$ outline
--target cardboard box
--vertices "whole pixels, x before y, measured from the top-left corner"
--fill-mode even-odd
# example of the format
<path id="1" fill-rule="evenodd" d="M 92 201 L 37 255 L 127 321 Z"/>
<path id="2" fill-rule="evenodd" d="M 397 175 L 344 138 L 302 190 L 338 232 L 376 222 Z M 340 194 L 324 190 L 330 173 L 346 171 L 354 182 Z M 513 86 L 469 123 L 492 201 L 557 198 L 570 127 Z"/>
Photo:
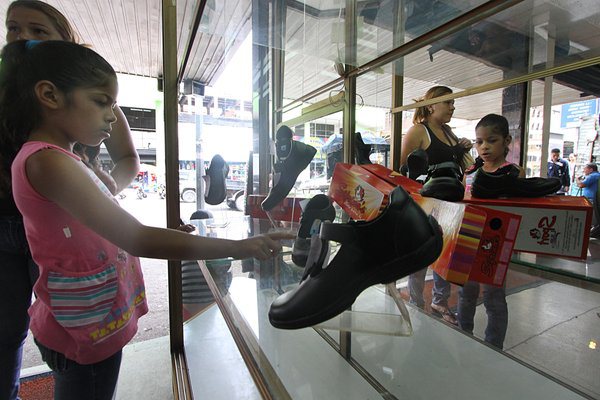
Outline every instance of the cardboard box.
<path id="1" fill-rule="evenodd" d="M 274 220 L 282 221 L 299 222 L 302 212 L 300 204 L 306 198 L 286 198 L 271 210 L 269 211 L 271 216 Z M 248 195 L 247 202 L 248 213 L 252 218 L 268 219 L 268 217 L 264 210 L 261 209 L 261 204 L 267 196 L 265 195 Z"/>
<path id="2" fill-rule="evenodd" d="M 334 172 L 329 194 L 354 220 L 373 220 L 387 204 L 387 196 L 397 186 L 402 186 L 425 212 L 434 216 L 442 228 L 444 235 L 443 253 L 431 267 L 446 280 L 463 285 L 468 279 L 499 286 L 503 284 L 521 218 L 517 215 L 465 204 L 449 202 L 422 196 L 418 193 L 422 185 L 380 165 L 354 165 L 337 163 Z"/>
<path id="3" fill-rule="evenodd" d="M 539 254 L 581 259 L 586 259 L 592 218 L 592 207 L 588 200 L 583 197 L 569 196 L 551 196 L 536 198 L 486 199 L 473 198 L 468 192 L 463 202 L 470 204 L 512 213 L 522 217 L 521 223 L 515 243 L 514 250 Z"/>

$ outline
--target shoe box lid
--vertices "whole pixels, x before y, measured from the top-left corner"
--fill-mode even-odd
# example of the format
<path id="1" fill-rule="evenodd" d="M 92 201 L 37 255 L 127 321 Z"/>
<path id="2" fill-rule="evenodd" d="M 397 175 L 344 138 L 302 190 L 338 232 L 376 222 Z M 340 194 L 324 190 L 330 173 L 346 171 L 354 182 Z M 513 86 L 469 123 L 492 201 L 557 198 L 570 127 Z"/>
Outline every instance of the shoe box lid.
<path id="1" fill-rule="evenodd" d="M 426 213 L 434 216 L 444 232 L 444 246 L 441 255 L 433 265 L 434 269 L 447 280 L 462 285 L 468 280 L 476 280 L 482 283 L 497 285 L 503 284 L 519 223 L 520 217 L 512 214 L 456 202 L 449 202 L 422 196 L 417 191 L 423 186 L 380 165 L 359 165 L 336 163 L 330 189 L 330 196 L 353 220 L 370 220 L 376 217 L 387 204 L 387 196 L 396 186 L 401 186 Z M 500 220 L 502 229 L 490 229 L 493 218 Z M 486 239 L 485 247 L 480 246 L 481 239 Z"/>
<path id="2" fill-rule="evenodd" d="M 335 166 L 329 189 L 329 195 L 353 220 L 360 221 L 368 221 L 377 217 L 382 209 L 387 205 L 387 198 L 389 193 L 393 190 L 396 185 L 392 185 L 361 166 L 337 162 Z"/>

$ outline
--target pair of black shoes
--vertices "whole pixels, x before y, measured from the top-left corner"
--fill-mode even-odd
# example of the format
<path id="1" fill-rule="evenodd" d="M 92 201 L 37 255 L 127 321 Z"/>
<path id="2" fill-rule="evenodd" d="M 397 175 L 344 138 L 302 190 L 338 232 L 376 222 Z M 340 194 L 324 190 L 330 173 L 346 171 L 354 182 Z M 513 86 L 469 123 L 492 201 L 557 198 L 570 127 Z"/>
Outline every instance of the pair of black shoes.
<path id="1" fill-rule="evenodd" d="M 212 159 L 208 168 L 207 168 L 203 177 L 205 182 L 205 192 L 204 196 L 206 204 L 217 205 L 223 202 L 226 198 L 226 179 L 229 172 L 229 166 L 219 154 L 216 154 Z"/>
<path id="2" fill-rule="evenodd" d="M 269 312 L 269 320 L 274 327 L 285 329 L 298 329 L 314 325 L 335 317 L 351 306 L 360 293 L 367 288 L 375 284 L 392 282 L 426 267 L 435 261 L 441 252 L 443 243 L 441 229 L 434 218 L 426 214 L 401 187 L 397 187 L 390 193 L 388 207 L 373 221 L 353 221 L 343 224 L 328 222 L 321 223 L 319 238 L 311 243 L 318 249 L 311 248 L 306 265 L 304 277 L 296 288 L 279 296 L 271 305 Z M 331 240 L 342 244 L 331 261 L 327 263 L 328 249 L 323 244 Z"/>
<path id="3" fill-rule="evenodd" d="M 425 197 L 430 197 L 442 200 L 455 202 L 463 200 L 465 188 L 462 182 L 464 176 L 461 168 L 457 163 L 450 161 L 433 165 L 429 165 L 427 153 L 422 149 L 417 149 L 408 155 L 407 162 L 405 170 L 408 177 L 413 180 L 420 181 L 426 174 L 423 187 L 420 191 L 420 194 Z"/>
<path id="4" fill-rule="evenodd" d="M 520 169 L 513 165 L 509 165 L 491 173 L 487 172 L 480 168 L 476 170 L 471 187 L 471 193 L 473 197 L 478 198 L 488 199 L 504 197 L 541 197 L 556 193 L 562 186 L 561 181 L 557 178 L 542 178 L 538 177 L 528 178 L 519 178 Z"/>
<path id="5" fill-rule="evenodd" d="M 313 147 L 304 143 L 293 140 L 293 133 L 289 127 L 283 125 L 277 130 L 275 143 L 276 151 L 276 161 L 273 167 L 273 185 L 269 193 L 261 205 L 263 211 L 269 211 L 286 198 L 294 185 L 299 175 L 310 163 L 316 153 L 316 149 Z"/>

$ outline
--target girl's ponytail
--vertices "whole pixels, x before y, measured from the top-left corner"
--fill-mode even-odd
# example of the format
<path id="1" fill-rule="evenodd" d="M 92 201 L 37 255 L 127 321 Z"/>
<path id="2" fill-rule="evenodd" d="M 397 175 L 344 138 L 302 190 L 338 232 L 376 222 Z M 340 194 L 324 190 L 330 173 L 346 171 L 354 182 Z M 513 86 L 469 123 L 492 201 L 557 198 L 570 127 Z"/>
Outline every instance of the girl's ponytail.
<path id="1" fill-rule="evenodd" d="M 25 112 L 33 107 L 37 107 L 37 103 L 33 97 L 33 93 L 27 90 L 27 85 L 23 86 L 28 69 L 28 64 L 31 63 L 28 53 L 27 41 L 17 41 L 4 47 L 1 54 L 0 73 L 0 197 L 6 197 L 11 194 L 11 175 L 10 170 L 12 162 L 18 151 L 26 140 L 29 133 L 37 122 L 38 112 Z"/>

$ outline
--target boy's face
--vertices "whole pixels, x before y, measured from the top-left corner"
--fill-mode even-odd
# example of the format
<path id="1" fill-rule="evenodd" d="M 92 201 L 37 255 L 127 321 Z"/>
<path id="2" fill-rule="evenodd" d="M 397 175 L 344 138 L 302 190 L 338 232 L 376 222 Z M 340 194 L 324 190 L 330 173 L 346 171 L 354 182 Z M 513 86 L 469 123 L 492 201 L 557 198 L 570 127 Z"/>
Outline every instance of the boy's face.
<path id="1" fill-rule="evenodd" d="M 584 169 L 584 173 L 586 176 L 591 174 L 593 171 L 591 167 L 587 166 L 585 166 Z"/>
<path id="2" fill-rule="evenodd" d="M 554 152 L 553 153 L 552 151 L 551 156 L 552 161 L 557 162 L 559 159 L 560 153 Z"/>

